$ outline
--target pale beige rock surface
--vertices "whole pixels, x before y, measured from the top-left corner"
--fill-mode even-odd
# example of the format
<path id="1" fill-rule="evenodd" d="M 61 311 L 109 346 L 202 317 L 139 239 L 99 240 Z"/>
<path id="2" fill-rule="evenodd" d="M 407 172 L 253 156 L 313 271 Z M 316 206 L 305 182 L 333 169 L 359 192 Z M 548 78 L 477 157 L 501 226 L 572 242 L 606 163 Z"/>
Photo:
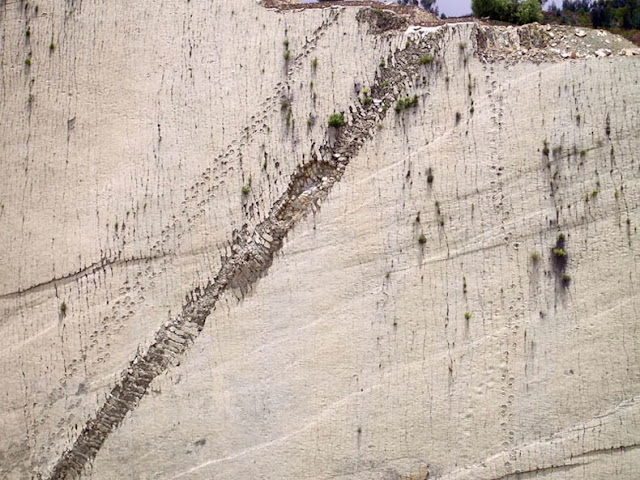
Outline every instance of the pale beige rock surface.
<path id="1" fill-rule="evenodd" d="M 389 71 L 407 72 L 406 84 L 389 85 L 398 95 L 419 94 L 419 106 L 396 114 L 392 108 L 350 162 L 319 210 L 296 223 L 260 281 L 225 290 L 193 345 L 156 376 L 142 400 L 107 437 L 81 478 L 259 478 L 272 479 L 317 478 L 576 479 L 640 477 L 638 238 L 640 95 L 640 57 L 626 54 L 565 60 L 554 50 L 540 64 L 491 42 L 515 36 L 497 30 L 486 50 L 477 52 L 478 25 L 458 24 L 409 34 L 433 46 L 434 63 L 407 67 L 400 63 L 407 35 L 396 31 L 372 35 L 354 8 L 336 8 L 278 12 L 247 0 L 175 3 L 52 2 L 2 5 L 1 173 L 0 338 L 0 478 L 48 478 L 111 393 L 137 352 L 145 352 L 162 326 L 194 302 L 194 290 L 213 281 L 234 251 L 231 244 L 254 230 L 285 191 L 298 164 L 308 164 L 334 136 L 325 126 L 329 112 L 344 111 L 347 124 L 359 125 L 357 92 L 369 87 L 376 105 L 374 78 L 382 60 Z M 565 234 L 568 284 L 564 286 L 551 251 L 559 233 Z"/>

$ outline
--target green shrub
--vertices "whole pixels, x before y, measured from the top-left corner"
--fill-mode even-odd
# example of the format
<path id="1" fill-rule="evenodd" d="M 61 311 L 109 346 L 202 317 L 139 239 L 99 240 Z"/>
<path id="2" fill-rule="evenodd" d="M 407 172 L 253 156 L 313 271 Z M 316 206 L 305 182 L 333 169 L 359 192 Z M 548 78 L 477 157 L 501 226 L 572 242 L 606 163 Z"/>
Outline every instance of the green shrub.
<path id="1" fill-rule="evenodd" d="M 312 67 L 314 70 L 317 69 L 318 63 L 318 59 L 316 58 L 314 58 L 311 63 Z"/>
<path id="2" fill-rule="evenodd" d="M 424 245 L 427 241 L 426 236 L 422 233 L 421 233 L 418 238 L 418 241 L 420 245 Z"/>
<path id="3" fill-rule="evenodd" d="M 49 46 L 49 50 L 52 51 L 54 51 L 56 47 L 55 43 L 52 41 Z"/>
<path id="4" fill-rule="evenodd" d="M 430 64 L 433 62 L 434 58 L 432 54 L 427 53 L 420 56 L 419 62 L 421 65 L 425 65 Z"/>
<path id="5" fill-rule="evenodd" d="M 289 50 L 285 50 L 284 54 L 283 54 L 285 61 L 289 60 L 290 56 L 291 56 L 291 52 Z"/>
<path id="6" fill-rule="evenodd" d="M 519 3 L 516 10 L 515 19 L 519 24 L 523 24 L 542 21 L 542 11 L 540 3 L 538 0 L 524 0 Z"/>
<path id="7" fill-rule="evenodd" d="M 60 305 L 60 311 L 62 315 L 65 315 L 67 310 L 67 306 L 65 302 L 63 301 Z"/>
<path id="8" fill-rule="evenodd" d="M 465 312 L 464 317 L 466 321 L 467 319 L 467 321 L 471 319 L 472 315 L 469 311 Z"/>
<path id="9" fill-rule="evenodd" d="M 417 94 L 410 97 L 406 97 L 399 99 L 396 103 L 394 107 L 395 111 L 398 113 L 408 108 L 412 108 L 417 106 L 419 98 Z"/>
<path id="10" fill-rule="evenodd" d="M 250 186 L 248 184 L 244 184 L 246 185 L 243 185 L 241 190 L 243 195 L 248 195 L 250 192 Z"/>
<path id="11" fill-rule="evenodd" d="M 567 257 L 567 255 L 566 251 L 562 248 L 553 248 L 552 251 L 553 255 L 557 258 L 563 258 Z"/>
<path id="12" fill-rule="evenodd" d="M 339 128 L 343 127 L 345 123 L 344 121 L 344 117 L 342 113 L 332 113 L 329 117 L 328 121 L 328 125 L 331 127 L 335 128 Z"/>
<path id="13" fill-rule="evenodd" d="M 530 258 L 532 262 L 532 263 L 536 264 L 540 261 L 541 257 L 541 255 L 536 251 L 535 251 L 530 254 Z"/>
<path id="14" fill-rule="evenodd" d="M 518 23 L 522 24 L 536 21 L 540 22 L 542 19 L 542 11 L 540 2 L 537 0 L 472 0 L 471 5 L 473 13 L 476 17 L 488 17 L 495 20 Z"/>

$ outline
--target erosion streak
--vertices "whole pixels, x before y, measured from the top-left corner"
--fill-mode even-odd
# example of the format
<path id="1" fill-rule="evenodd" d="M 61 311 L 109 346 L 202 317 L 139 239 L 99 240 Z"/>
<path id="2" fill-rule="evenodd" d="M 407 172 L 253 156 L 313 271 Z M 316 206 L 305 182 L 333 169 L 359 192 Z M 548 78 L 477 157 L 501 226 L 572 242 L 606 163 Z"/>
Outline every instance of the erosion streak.
<path id="1" fill-rule="evenodd" d="M 287 190 L 273 206 L 268 217 L 251 232 L 243 231 L 236 239 L 232 248 L 234 254 L 223 263 L 213 282 L 202 288 L 197 288 L 191 292 L 180 314 L 168 322 L 157 332 L 151 345 L 146 351 L 136 355 L 93 418 L 87 422 L 72 446 L 57 462 L 50 476 L 50 480 L 76 479 L 80 476 L 86 465 L 94 459 L 107 438 L 120 424 L 128 413 L 134 409 L 147 391 L 152 381 L 183 355 L 202 330 L 206 320 L 220 296 L 229 287 L 241 290 L 244 295 L 249 286 L 266 273 L 287 234 L 299 220 L 318 207 L 319 203 L 325 199 L 334 184 L 340 180 L 349 161 L 359 150 L 392 105 L 396 86 L 409 81 L 421 68 L 418 59 L 425 48 L 433 48 L 433 41 L 442 39 L 442 30 L 432 36 L 410 44 L 403 50 L 396 51 L 393 68 L 383 67 L 379 70 L 371 90 L 371 96 L 377 102 L 365 102 L 350 106 L 349 124 L 342 128 L 319 149 L 309 162 L 298 167 L 291 176 Z M 437 61 L 427 69 L 431 74 L 438 70 Z"/>

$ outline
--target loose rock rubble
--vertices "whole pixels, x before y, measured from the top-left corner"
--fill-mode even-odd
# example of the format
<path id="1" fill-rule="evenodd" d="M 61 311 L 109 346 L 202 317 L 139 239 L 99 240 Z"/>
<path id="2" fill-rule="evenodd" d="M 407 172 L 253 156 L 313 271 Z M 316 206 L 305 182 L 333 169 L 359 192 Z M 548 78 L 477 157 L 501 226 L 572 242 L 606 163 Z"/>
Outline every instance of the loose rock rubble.
<path id="1" fill-rule="evenodd" d="M 586 29 L 554 25 L 542 25 L 536 23 L 518 27 L 512 26 L 504 27 L 483 25 L 479 27 L 478 40 L 479 54 L 482 60 L 487 62 L 504 61 L 511 63 L 524 60 L 536 62 L 551 61 L 559 61 L 565 59 L 600 58 L 612 56 L 627 56 L 640 55 L 640 48 L 636 47 L 630 42 L 621 37 L 602 30 Z"/>

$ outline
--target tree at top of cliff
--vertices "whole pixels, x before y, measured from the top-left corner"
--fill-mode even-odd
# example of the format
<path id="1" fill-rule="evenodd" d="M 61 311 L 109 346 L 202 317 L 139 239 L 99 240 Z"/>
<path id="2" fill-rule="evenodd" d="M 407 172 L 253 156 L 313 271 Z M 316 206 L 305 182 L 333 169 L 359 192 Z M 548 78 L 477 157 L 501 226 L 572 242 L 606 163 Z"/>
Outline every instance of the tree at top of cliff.
<path id="1" fill-rule="evenodd" d="M 494 20 L 523 24 L 542 20 L 542 6 L 547 0 L 472 0 L 471 4 L 473 13 L 477 17 L 488 17 Z"/>

